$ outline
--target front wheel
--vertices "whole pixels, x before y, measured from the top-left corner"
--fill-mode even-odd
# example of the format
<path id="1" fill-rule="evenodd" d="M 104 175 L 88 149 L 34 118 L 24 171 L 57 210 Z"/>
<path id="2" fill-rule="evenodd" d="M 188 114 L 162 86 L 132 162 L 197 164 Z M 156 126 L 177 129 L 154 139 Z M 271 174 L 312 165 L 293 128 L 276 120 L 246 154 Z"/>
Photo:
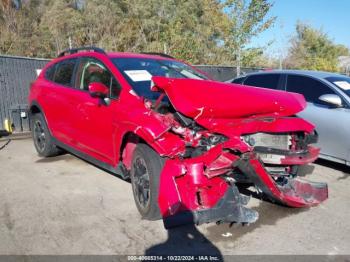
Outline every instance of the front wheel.
<path id="1" fill-rule="evenodd" d="M 158 201 L 160 174 L 164 165 L 164 161 L 153 149 L 148 146 L 144 144 L 139 144 L 135 149 L 133 156 L 131 169 L 130 173 L 134 199 L 138 210 L 143 218 L 150 220 L 156 220 L 161 218 Z"/>

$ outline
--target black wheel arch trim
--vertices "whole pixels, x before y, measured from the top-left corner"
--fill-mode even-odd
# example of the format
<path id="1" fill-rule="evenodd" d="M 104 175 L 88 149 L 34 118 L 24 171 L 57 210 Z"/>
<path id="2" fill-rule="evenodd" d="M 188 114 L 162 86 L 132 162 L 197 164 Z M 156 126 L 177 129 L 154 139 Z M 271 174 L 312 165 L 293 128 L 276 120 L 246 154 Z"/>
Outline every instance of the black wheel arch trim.
<path id="1" fill-rule="evenodd" d="M 33 106 L 34 108 L 34 106 L 38 108 L 44 119 L 46 123 L 48 130 L 49 131 L 51 136 L 52 136 L 52 132 L 51 132 L 49 123 L 47 119 L 44 111 L 40 104 L 36 101 L 38 100 L 33 100 L 30 105 L 29 108 L 29 113 L 31 118 L 33 117 L 32 108 Z"/>

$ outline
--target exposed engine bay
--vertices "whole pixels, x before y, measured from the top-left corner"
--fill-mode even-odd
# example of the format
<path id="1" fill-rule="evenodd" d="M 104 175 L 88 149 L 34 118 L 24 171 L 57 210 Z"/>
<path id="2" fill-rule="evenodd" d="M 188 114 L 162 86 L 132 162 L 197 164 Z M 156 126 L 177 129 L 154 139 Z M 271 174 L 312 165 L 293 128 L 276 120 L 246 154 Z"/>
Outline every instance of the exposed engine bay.
<path id="1" fill-rule="evenodd" d="M 155 134 L 153 147 L 166 159 L 160 176 L 159 195 L 159 206 L 166 228 L 190 222 L 198 224 L 212 222 L 254 223 L 258 218 L 258 213 L 246 207 L 250 197 L 241 194 L 235 184 L 240 183 L 252 184 L 273 202 L 293 207 L 304 207 L 317 205 L 328 198 L 327 184 L 310 182 L 298 177 L 298 167 L 312 162 L 318 157 L 319 149 L 311 145 L 317 141 L 317 135 L 314 131 L 314 126 L 306 121 L 294 115 L 305 108 L 306 104 L 302 96 L 297 94 L 251 88 L 214 82 L 189 79 L 172 79 L 160 77 L 153 77 L 153 90 L 161 94 L 156 101 L 144 100 L 148 114 L 160 121 L 161 127 L 159 132 Z M 215 94 L 212 87 L 203 91 L 203 82 L 206 87 L 215 85 Z M 236 89 L 231 93 L 224 92 L 228 88 Z M 164 96 L 170 101 L 164 103 Z M 263 101 L 258 97 L 264 97 Z"/>

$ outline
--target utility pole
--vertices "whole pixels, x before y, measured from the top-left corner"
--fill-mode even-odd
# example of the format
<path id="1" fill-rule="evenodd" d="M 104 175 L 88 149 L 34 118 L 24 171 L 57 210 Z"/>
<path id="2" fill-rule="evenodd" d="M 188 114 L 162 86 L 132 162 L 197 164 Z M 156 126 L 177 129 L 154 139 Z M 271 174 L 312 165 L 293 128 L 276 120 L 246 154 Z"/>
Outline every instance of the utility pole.
<path id="1" fill-rule="evenodd" d="M 69 49 L 72 49 L 72 41 L 70 35 L 68 40 L 69 44 Z"/>
<path id="2" fill-rule="evenodd" d="M 281 51 L 279 58 L 279 69 L 282 70 L 283 68 L 282 62 L 283 60 L 282 56 L 282 52 Z"/>
<path id="3" fill-rule="evenodd" d="M 240 69 L 241 63 L 241 48 L 239 47 L 237 51 L 239 52 L 237 52 L 237 56 L 236 71 L 236 77 L 240 76 L 241 72 L 241 67 Z"/>
<path id="4" fill-rule="evenodd" d="M 284 48 L 283 43 L 284 34 L 283 33 L 284 29 L 284 25 L 282 21 L 280 23 L 279 29 L 280 27 L 279 42 L 279 69 L 282 70 L 283 68 L 283 52 Z"/>

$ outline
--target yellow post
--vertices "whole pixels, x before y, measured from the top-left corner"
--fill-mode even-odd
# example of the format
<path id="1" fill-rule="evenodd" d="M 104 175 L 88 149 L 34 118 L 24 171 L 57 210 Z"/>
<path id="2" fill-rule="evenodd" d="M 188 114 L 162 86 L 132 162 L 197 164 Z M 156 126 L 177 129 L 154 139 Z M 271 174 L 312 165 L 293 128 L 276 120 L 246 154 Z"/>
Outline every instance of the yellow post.
<path id="1" fill-rule="evenodd" d="M 11 134 L 13 130 L 12 129 L 12 124 L 10 120 L 9 119 L 5 119 L 4 122 L 4 127 L 7 132 Z"/>

